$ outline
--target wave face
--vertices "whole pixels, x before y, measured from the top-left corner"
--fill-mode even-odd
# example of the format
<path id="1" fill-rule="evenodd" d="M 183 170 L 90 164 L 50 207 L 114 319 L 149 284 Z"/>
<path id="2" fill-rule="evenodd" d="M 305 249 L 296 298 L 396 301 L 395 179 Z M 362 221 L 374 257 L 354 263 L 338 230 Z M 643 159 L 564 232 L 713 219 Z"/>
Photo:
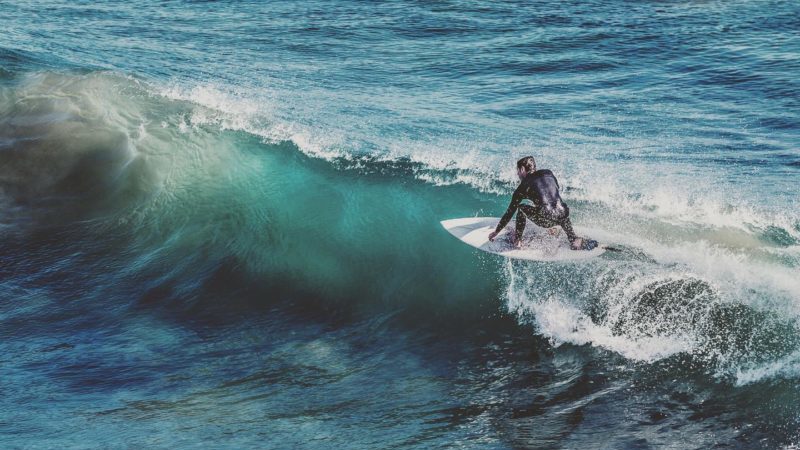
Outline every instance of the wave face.
<path id="1" fill-rule="evenodd" d="M 793 39 L 779 30 L 796 29 L 797 7 L 778 3 L 769 7 L 787 13 L 764 16 L 761 5 L 634 5 L 595 4 L 590 13 L 580 5 L 376 5 L 371 12 L 344 1 L 334 11 L 320 4 L 249 5 L 165 4 L 158 10 L 133 3 L 116 7 L 58 5 L 48 27 L 60 38 L 47 41 L 35 27 L 36 5 L 0 6 L 9 21 L 9 37 L 0 37 L 0 249 L 2 253 L 0 323 L 8 389 L 0 410 L 13 429 L 0 438 L 9 447 L 106 445 L 191 446 L 211 442 L 225 446 L 287 445 L 520 447 L 693 446 L 789 447 L 797 443 L 800 360 L 800 224 L 796 196 L 799 135 Z M 514 185 L 513 160 L 528 153 L 557 174 L 577 227 L 621 250 L 584 262 L 554 264 L 511 261 L 476 253 L 441 230 L 440 219 L 502 214 Z M 774 43 L 757 38 L 757 29 L 775 31 Z"/>

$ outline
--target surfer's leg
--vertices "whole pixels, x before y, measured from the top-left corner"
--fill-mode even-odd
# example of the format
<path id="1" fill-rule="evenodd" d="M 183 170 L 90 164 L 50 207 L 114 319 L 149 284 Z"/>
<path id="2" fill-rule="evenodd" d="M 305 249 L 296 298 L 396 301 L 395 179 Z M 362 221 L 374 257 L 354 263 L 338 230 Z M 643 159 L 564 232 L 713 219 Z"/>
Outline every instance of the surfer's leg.
<path id="1" fill-rule="evenodd" d="M 523 204 L 518 207 L 516 219 L 516 238 L 518 243 L 523 235 L 526 223 L 526 219 L 529 219 L 537 225 L 547 228 L 554 226 L 553 222 L 548 225 L 541 225 L 547 222 L 545 218 L 541 214 L 539 208 L 527 204 Z"/>
<path id="2" fill-rule="evenodd" d="M 594 240 L 577 236 L 574 231 L 569 217 L 565 217 L 560 223 L 560 225 L 565 232 L 573 250 L 591 250 L 598 246 L 598 242 Z"/>
<path id="3" fill-rule="evenodd" d="M 559 224 L 566 234 L 569 242 L 572 243 L 577 239 L 579 239 L 574 230 L 571 223 L 569 217 L 565 217 L 567 218 L 562 219 Z"/>
<path id="4" fill-rule="evenodd" d="M 530 205 L 519 205 L 516 217 L 515 242 L 520 242 L 523 235 L 526 224 L 526 220 L 531 212 L 532 208 Z"/>
<path id="5" fill-rule="evenodd" d="M 559 218 L 559 224 L 566 234 L 567 238 L 571 245 L 572 249 L 576 250 L 581 249 L 584 245 L 584 240 L 580 237 L 577 236 L 572 226 L 569 216 L 570 211 L 568 205 L 563 205 L 563 209 Z"/>

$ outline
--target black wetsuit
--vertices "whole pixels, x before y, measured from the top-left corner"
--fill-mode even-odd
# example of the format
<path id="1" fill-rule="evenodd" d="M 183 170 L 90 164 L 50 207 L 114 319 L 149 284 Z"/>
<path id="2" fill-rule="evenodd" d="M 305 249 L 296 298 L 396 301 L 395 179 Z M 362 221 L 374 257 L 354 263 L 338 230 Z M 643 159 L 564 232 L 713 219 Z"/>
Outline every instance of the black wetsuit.
<path id="1" fill-rule="evenodd" d="M 523 234 L 527 218 L 540 227 L 549 228 L 558 225 L 564 230 L 570 243 L 577 239 L 569 218 L 569 208 L 562 200 L 559 193 L 559 184 L 551 170 L 543 169 L 529 174 L 524 178 L 513 194 L 510 204 L 506 212 L 502 217 L 496 228 L 497 232 L 501 231 L 509 222 L 514 214 L 518 210 L 516 221 L 516 236 L 519 240 Z M 520 203 L 526 199 L 532 201 L 533 205 L 524 204 Z"/>

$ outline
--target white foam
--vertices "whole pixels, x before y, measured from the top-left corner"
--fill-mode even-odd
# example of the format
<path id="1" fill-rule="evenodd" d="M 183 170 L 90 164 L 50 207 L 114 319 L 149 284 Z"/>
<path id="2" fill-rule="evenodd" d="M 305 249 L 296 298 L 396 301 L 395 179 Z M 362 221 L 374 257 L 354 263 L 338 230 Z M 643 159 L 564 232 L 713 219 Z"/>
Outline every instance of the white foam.
<path id="1" fill-rule="evenodd" d="M 563 292 L 554 293 L 542 285 L 543 281 L 538 279 L 542 274 L 534 275 L 509 262 L 506 266 L 507 281 L 506 296 L 508 310 L 518 316 L 521 320 L 532 324 L 541 335 L 549 339 L 554 346 L 559 346 L 565 343 L 576 345 L 591 345 L 615 352 L 631 360 L 646 362 L 653 362 L 681 352 L 690 352 L 694 350 L 697 342 L 694 336 L 684 335 L 656 335 L 650 336 L 627 333 L 615 333 L 610 326 L 622 315 L 621 307 L 627 304 L 627 300 L 653 281 L 653 277 L 647 278 L 631 273 L 623 272 L 623 278 L 615 280 L 618 291 L 611 290 L 606 295 L 610 305 L 606 321 L 596 324 L 577 304 L 579 300 L 567 297 Z M 609 274 L 602 270 L 596 275 L 600 278 L 606 278 Z M 585 288 L 589 290 L 589 282 Z"/>
<path id="2" fill-rule="evenodd" d="M 573 199 L 612 205 L 618 211 L 635 214 L 641 217 L 659 220 L 678 225 L 693 224 L 736 228 L 750 232 L 754 228 L 765 229 L 771 226 L 780 227 L 796 239 L 800 239 L 800 232 L 795 227 L 799 219 L 793 207 L 779 211 L 765 207 L 755 207 L 733 191 L 716 188 L 722 185 L 713 177 L 706 179 L 694 179 L 690 182 L 694 186 L 691 190 L 687 184 L 666 182 L 656 175 L 649 179 L 621 179 L 598 176 L 596 172 L 616 174 L 617 170 L 610 168 L 599 172 L 596 168 L 593 174 L 580 173 L 569 179 L 569 186 L 576 189 L 570 194 Z"/>
<path id="3" fill-rule="evenodd" d="M 742 386 L 758 382 L 768 379 L 782 378 L 791 379 L 800 377 L 800 349 L 776 361 L 751 367 L 746 367 L 738 368 L 735 373 L 735 385 Z"/>
<path id="4" fill-rule="evenodd" d="M 776 261 L 768 261 L 754 258 L 753 252 L 742 249 L 732 249 L 704 240 L 660 242 L 633 235 L 626 235 L 595 231 L 593 236 L 605 242 L 617 242 L 641 249 L 657 263 L 659 272 L 663 273 L 666 268 L 678 269 L 686 277 L 692 277 L 704 280 L 727 298 L 761 310 L 770 311 L 789 317 L 800 317 L 800 278 L 795 267 L 787 266 Z"/>
<path id="5" fill-rule="evenodd" d="M 753 264 L 746 255 L 711 245 L 704 241 L 668 245 L 628 236 L 595 230 L 595 236 L 608 242 L 615 238 L 633 240 L 648 252 L 652 259 L 609 261 L 597 267 L 575 266 L 572 279 L 579 279 L 584 291 L 594 291 L 589 296 L 557 284 L 560 273 L 547 274 L 548 268 L 506 264 L 508 310 L 519 316 L 521 321 L 534 325 L 538 332 L 557 346 L 567 343 L 578 345 L 591 345 L 615 352 L 634 361 L 652 362 L 680 353 L 695 354 L 711 364 L 708 368 L 722 378 L 732 377 L 741 385 L 779 377 L 790 378 L 800 376 L 800 350 L 776 361 L 762 363 L 757 355 L 744 348 L 717 348 L 713 340 L 708 340 L 709 327 L 725 326 L 714 321 L 712 311 L 722 303 L 744 304 L 753 309 L 766 312 L 782 321 L 790 322 L 800 317 L 800 283 L 795 270 L 775 264 Z M 676 303 L 677 310 L 662 310 L 661 306 L 654 306 L 653 315 L 642 317 L 637 305 L 640 294 L 666 284 L 694 279 L 712 289 L 713 295 L 698 291 L 699 297 L 684 304 Z M 587 310 L 598 307 L 604 310 L 599 323 L 587 314 Z M 682 317 L 684 323 L 674 323 L 676 313 Z M 664 298 L 665 303 L 677 299 Z M 762 326 L 771 326 L 768 320 Z"/>
<path id="6" fill-rule="evenodd" d="M 647 362 L 653 362 L 681 352 L 693 350 L 692 342 L 679 337 L 671 337 L 659 336 L 634 338 L 624 335 L 616 335 L 606 326 L 596 324 L 578 309 L 552 297 L 543 302 L 531 304 L 530 309 L 535 318 L 535 324 L 540 333 L 551 340 L 553 344 L 557 346 L 563 343 L 570 343 L 576 345 L 584 345 L 588 344 L 616 352 L 631 360 Z"/>
<path id="7" fill-rule="evenodd" d="M 299 122 L 280 120 L 273 107 L 274 103 L 263 99 L 244 98 L 243 93 L 227 92 L 213 85 L 203 85 L 187 88 L 177 85 L 173 85 L 158 91 L 164 97 L 174 100 L 191 102 L 202 107 L 194 110 L 188 121 L 189 126 L 215 125 L 224 130 L 243 131 L 264 138 L 267 142 L 274 143 L 291 141 L 302 151 L 308 155 L 329 160 L 349 156 L 346 152 L 340 151 L 343 140 L 337 133 L 315 134 L 310 127 Z"/>

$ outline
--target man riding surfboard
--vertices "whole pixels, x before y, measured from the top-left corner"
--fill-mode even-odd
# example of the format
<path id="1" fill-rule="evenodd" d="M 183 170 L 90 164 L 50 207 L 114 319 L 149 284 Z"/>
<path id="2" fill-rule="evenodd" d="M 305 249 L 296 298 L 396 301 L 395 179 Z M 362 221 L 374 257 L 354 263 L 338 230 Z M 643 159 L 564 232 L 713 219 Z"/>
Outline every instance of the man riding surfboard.
<path id="1" fill-rule="evenodd" d="M 516 211 L 516 229 L 513 235 L 513 244 L 515 248 L 521 248 L 521 240 L 526 224 L 528 218 L 537 225 L 544 228 L 551 228 L 559 225 L 565 232 L 573 250 L 591 250 L 598 245 L 597 241 L 582 238 L 577 236 L 574 231 L 569 216 L 569 208 L 560 197 L 558 181 L 552 172 L 547 169 L 537 170 L 535 160 L 531 155 L 517 160 L 517 173 L 521 183 L 514 192 L 509 207 L 500 220 L 494 232 L 489 235 L 489 240 L 493 241 L 509 222 Z M 522 204 L 522 200 L 530 200 L 534 205 Z"/>

